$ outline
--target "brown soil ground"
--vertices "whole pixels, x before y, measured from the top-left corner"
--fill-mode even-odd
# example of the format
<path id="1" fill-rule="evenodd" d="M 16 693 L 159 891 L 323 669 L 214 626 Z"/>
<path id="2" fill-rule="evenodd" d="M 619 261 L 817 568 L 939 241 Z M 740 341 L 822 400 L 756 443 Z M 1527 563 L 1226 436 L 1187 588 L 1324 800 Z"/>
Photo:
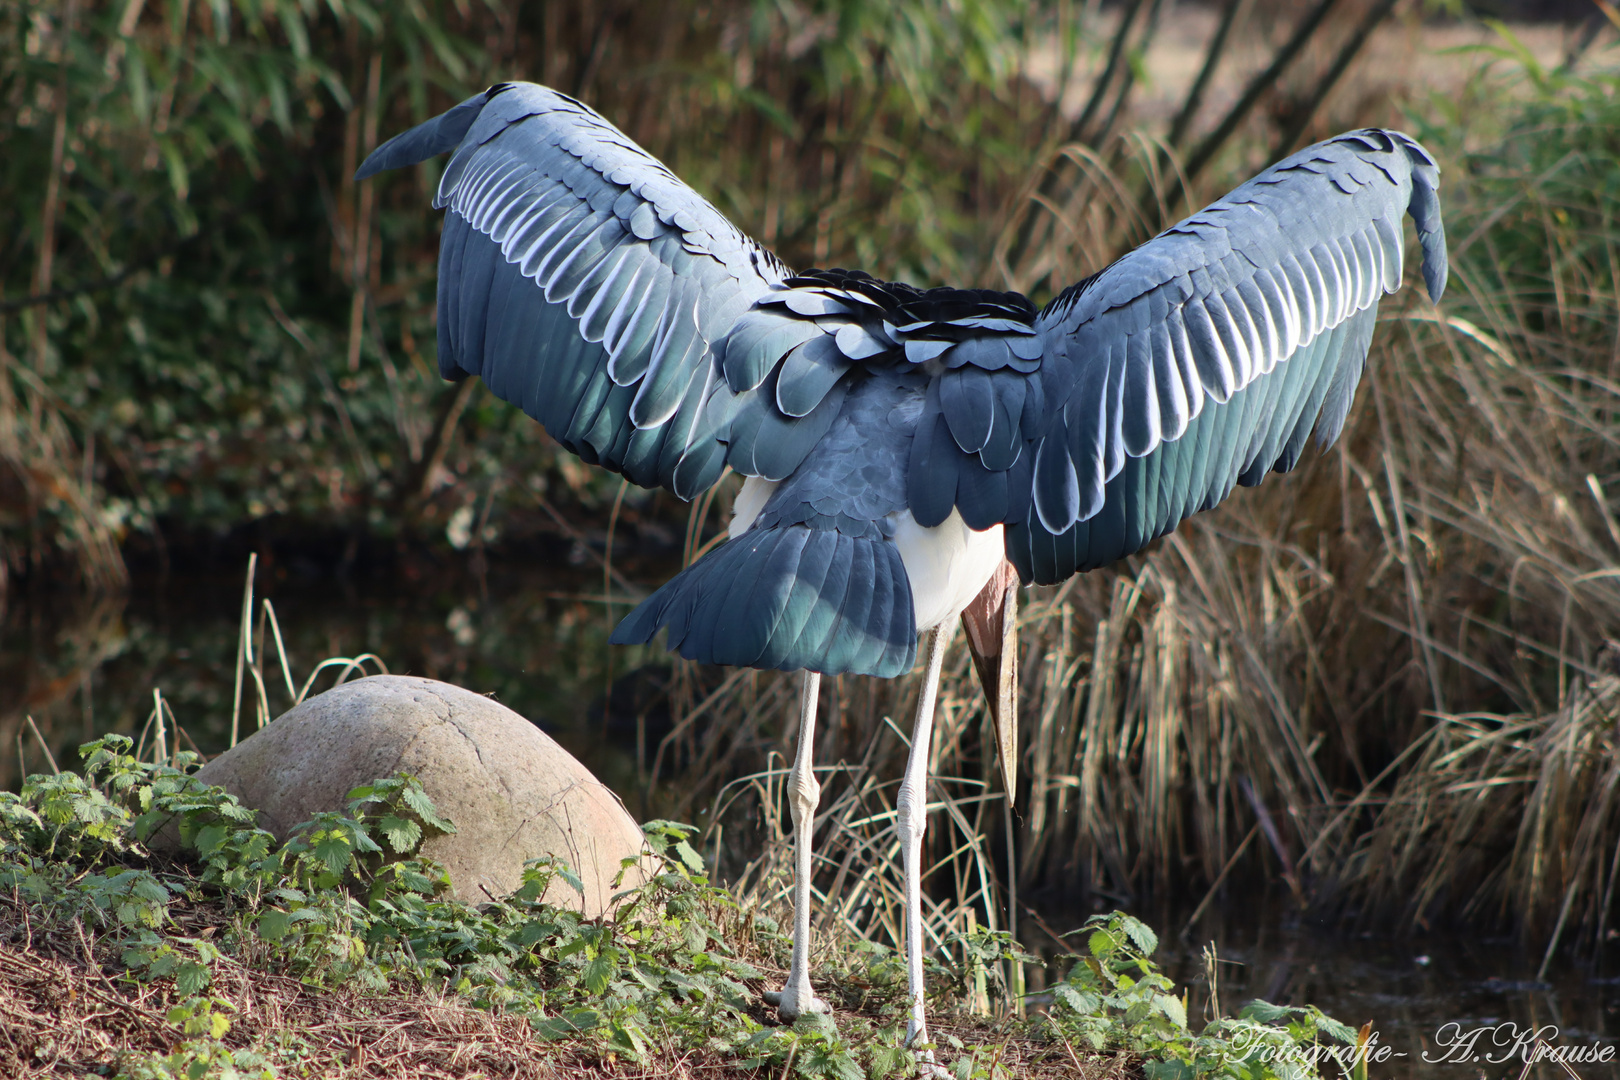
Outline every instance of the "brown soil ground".
<path id="1" fill-rule="evenodd" d="M 358 1080 L 495 1077 L 539 1080 L 586 1075 L 614 1080 L 649 1078 L 739 1078 L 764 1076 L 716 1053 L 660 1053 L 646 1064 L 537 1040 L 525 1019 L 477 1008 L 439 989 L 392 990 L 378 995 L 324 988 L 226 959 L 216 962 L 213 993 L 231 1003 L 232 1027 L 223 1041 L 232 1049 L 266 1050 L 286 1038 L 297 1038 L 298 1054 L 278 1069 L 278 1075 Z M 187 1038 L 165 1015 L 181 1000 L 169 979 L 144 984 L 125 978 L 111 942 L 78 926 L 47 932 L 30 922 L 24 906 L 0 896 L 0 1077 L 16 1080 L 114 1074 L 131 1054 L 171 1051 Z M 1090 1056 L 1073 1047 L 1017 1037 L 981 1019 L 941 1016 L 930 1019 L 935 1039 L 951 1035 L 967 1046 L 999 1046 L 999 1064 L 1010 1078 L 1120 1080 L 1141 1074 L 1124 1056 Z M 180 913 L 178 933 L 209 937 L 224 925 L 209 912 L 193 908 Z M 956 1055 L 947 1049 L 940 1054 L 947 1067 Z"/>

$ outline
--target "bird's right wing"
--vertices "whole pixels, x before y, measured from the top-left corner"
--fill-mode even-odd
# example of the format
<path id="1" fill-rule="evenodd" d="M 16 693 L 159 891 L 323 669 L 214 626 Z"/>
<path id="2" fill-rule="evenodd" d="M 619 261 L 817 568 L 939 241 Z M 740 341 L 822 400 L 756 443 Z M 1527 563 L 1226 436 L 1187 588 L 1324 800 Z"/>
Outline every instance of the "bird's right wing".
<path id="1" fill-rule="evenodd" d="M 1417 228 L 1428 295 L 1438 302 L 1448 271 L 1438 195 L 1438 165 L 1419 144 L 1399 132 L 1370 129 L 1339 136 L 1291 156 L 1055 299 L 1035 320 L 1044 345 L 1039 378 L 1047 410 L 1025 452 L 1033 455 L 1029 505 L 1007 530 L 1008 553 L 1026 581 L 1051 582 L 1115 561 L 1225 498 L 1235 484 L 1256 485 L 1268 471 L 1292 469 L 1313 427 L 1323 447 L 1339 434 L 1369 348 L 1379 295 L 1397 290 L 1402 278 L 1402 216 L 1410 212 Z"/>
<path id="2" fill-rule="evenodd" d="M 434 203 L 447 211 L 441 246 L 438 295 L 439 365 L 446 378 L 480 375 L 496 395 L 521 407 L 567 449 L 645 486 L 661 485 L 689 500 L 721 475 L 733 422 L 796 429 L 800 418 L 783 415 L 759 394 L 737 394 L 727 385 L 718 361 L 726 339 L 742 314 L 788 275 L 776 257 L 738 230 L 704 199 L 593 110 L 544 86 L 500 84 L 380 146 L 359 169 L 358 179 L 453 150 Z M 770 368 L 799 341 L 771 341 Z"/>

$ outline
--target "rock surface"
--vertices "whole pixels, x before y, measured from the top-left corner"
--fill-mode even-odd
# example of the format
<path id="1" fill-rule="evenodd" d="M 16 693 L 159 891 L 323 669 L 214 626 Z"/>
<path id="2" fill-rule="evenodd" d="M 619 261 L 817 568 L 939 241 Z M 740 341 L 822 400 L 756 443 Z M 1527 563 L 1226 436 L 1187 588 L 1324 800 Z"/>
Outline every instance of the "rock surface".
<path id="1" fill-rule="evenodd" d="M 259 825 L 281 838 L 318 811 L 343 809 L 352 788 L 402 772 L 416 776 L 440 813 L 454 824 L 458 832 L 426 840 L 421 853 L 447 867 L 457 898 L 474 903 L 507 896 L 520 885 L 523 862 L 548 854 L 560 856 L 582 877 L 584 896 L 559 879 L 552 882 L 544 900 L 594 917 L 606 911 L 623 858 L 644 855 L 642 832 L 615 795 L 557 743 L 520 715 L 493 700 L 457 686 L 424 678 L 382 675 L 351 681 L 302 703 L 203 767 L 197 778 L 222 787 L 259 812 Z M 640 870 L 627 873 L 621 889 L 641 883 L 652 860 L 647 855 Z"/>

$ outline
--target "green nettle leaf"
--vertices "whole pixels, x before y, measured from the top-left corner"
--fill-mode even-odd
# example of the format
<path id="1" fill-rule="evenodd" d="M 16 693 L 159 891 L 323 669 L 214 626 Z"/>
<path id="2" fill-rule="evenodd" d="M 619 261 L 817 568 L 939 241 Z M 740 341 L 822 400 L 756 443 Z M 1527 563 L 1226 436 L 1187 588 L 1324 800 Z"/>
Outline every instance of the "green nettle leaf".
<path id="1" fill-rule="evenodd" d="M 398 853 L 402 854 L 412 851 L 422 839 L 422 828 L 415 822 L 393 815 L 387 815 L 379 822 L 378 827 L 393 849 Z"/>
<path id="2" fill-rule="evenodd" d="M 1333 1018 L 1317 1012 L 1315 1019 L 1317 1027 L 1324 1033 L 1336 1040 L 1352 1046 L 1357 1045 L 1358 1037 L 1356 1030 L 1345 1024 Z"/>
<path id="3" fill-rule="evenodd" d="M 1093 956 L 1100 958 L 1106 957 L 1113 953 L 1117 947 L 1114 937 L 1105 930 L 1100 929 L 1093 932 L 1088 939 L 1088 949 Z"/>
<path id="4" fill-rule="evenodd" d="M 554 934 L 557 928 L 555 924 L 540 920 L 528 920 L 518 931 L 517 940 L 523 947 L 528 948 Z"/>
<path id="5" fill-rule="evenodd" d="M 583 937 L 577 937 L 561 946 L 555 954 L 558 959 L 567 958 L 587 949 L 590 945 L 590 941 Z"/>
<path id="6" fill-rule="evenodd" d="M 224 842 L 229 833 L 224 825 L 214 824 L 205 827 L 199 830 L 194 840 L 194 845 L 199 853 L 205 858 L 214 854 Z"/>
<path id="7" fill-rule="evenodd" d="M 1158 949 L 1158 936 L 1146 924 L 1135 918 L 1127 915 L 1121 920 L 1123 928 L 1131 940 L 1144 956 L 1150 956 Z"/>
<path id="8" fill-rule="evenodd" d="M 279 941 L 289 932 L 292 922 L 292 918 L 287 912 L 273 908 L 263 912 L 258 919 L 256 925 L 259 936 L 270 941 Z"/>
<path id="9" fill-rule="evenodd" d="M 558 1041 L 576 1032 L 577 1028 L 565 1017 L 553 1017 L 531 1018 L 530 1028 L 537 1039 L 543 1042 L 551 1042 Z"/>
<path id="10" fill-rule="evenodd" d="M 1159 1011 L 1177 1027 L 1186 1029 L 1186 1017 L 1185 1004 L 1182 999 L 1170 994 L 1162 994 L 1156 999 L 1155 1008 Z"/>
<path id="11" fill-rule="evenodd" d="M 445 833 L 453 834 L 457 831 L 450 821 L 439 816 L 436 808 L 429 797 L 421 790 L 420 786 L 413 781 L 401 790 L 400 795 L 406 806 L 420 817 L 424 823 Z"/>
<path id="12" fill-rule="evenodd" d="M 701 857 L 686 840 L 682 839 L 674 845 L 675 852 L 688 870 L 696 875 L 704 872 L 704 864 Z"/>
<path id="13" fill-rule="evenodd" d="M 169 892 L 162 884 L 148 874 L 142 872 L 135 876 L 131 886 L 131 893 L 135 896 L 159 904 L 166 904 L 169 899 Z"/>
<path id="14" fill-rule="evenodd" d="M 558 862 L 556 866 L 556 873 L 572 888 L 583 897 L 585 891 L 584 885 L 580 876 L 573 871 L 567 864 Z"/>
<path id="15" fill-rule="evenodd" d="M 610 1029 L 609 1044 L 619 1051 L 639 1060 L 645 1060 L 647 1056 L 647 1043 L 638 1026 L 632 1023 L 628 1024 L 613 1023 Z"/>
<path id="16" fill-rule="evenodd" d="M 1101 998 L 1094 993 L 1079 990 L 1067 983 L 1057 983 L 1053 991 L 1055 997 L 1077 1013 L 1087 1015 L 1097 1011 L 1101 1004 Z"/>
<path id="17" fill-rule="evenodd" d="M 587 962 L 583 975 L 583 983 L 591 993 L 598 994 L 604 991 L 617 969 L 617 965 L 613 957 L 604 953 L 599 955 Z"/>
<path id="18" fill-rule="evenodd" d="M 863 1080 L 863 1074 L 858 1064 L 845 1047 L 837 1045 L 818 1044 L 801 1051 L 799 1058 L 799 1069 L 803 1075 L 815 1077 L 831 1077 L 837 1080 Z"/>
<path id="19" fill-rule="evenodd" d="M 913 1067 L 914 1061 L 910 1052 L 904 1047 L 895 1042 L 876 1046 L 872 1053 L 869 1070 L 870 1076 L 877 1080 L 883 1080 L 891 1075 L 904 1074 Z"/>
<path id="20" fill-rule="evenodd" d="M 340 875 L 349 867 L 353 853 L 348 838 L 340 834 L 328 832 L 323 834 L 314 844 L 313 851 L 316 857 L 324 863 L 330 873 Z"/>
<path id="21" fill-rule="evenodd" d="M 1261 1023 L 1268 1024 L 1287 1019 L 1293 1011 L 1287 1007 L 1274 1005 L 1261 999 L 1254 999 L 1241 1009 L 1239 1015 L 1243 1018 L 1257 1021 Z"/>
<path id="22" fill-rule="evenodd" d="M 207 965 L 193 961 L 186 961 L 180 965 L 176 973 L 176 988 L 182 994 L 190 996 L 200 993 L 212 983 L 212 973 Z"/>
<path id="23" fill-rule="evenodd" d="M 1193 1080 L 1194 1072 L 1190 1064 L 1174 1058 L 1163 1061 L 1149 1061 L 1143 1063 L 1143 1071 L 1147 1080 Z"/>

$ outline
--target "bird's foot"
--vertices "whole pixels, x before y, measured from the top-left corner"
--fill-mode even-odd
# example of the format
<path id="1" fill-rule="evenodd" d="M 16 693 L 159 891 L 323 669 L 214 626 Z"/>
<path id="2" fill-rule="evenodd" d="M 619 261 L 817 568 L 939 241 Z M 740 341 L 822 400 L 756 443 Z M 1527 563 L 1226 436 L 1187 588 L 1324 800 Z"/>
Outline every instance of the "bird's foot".
<path id="1" fill-rule="evenodd" d="M 924 1025 L 914 1016 L 908 1023 L 905 1046 L 913 1051 L 917 1066 L 917 1076 L 927 1080 L 951 1080 L 952 1074 L 936 1062 L 933 1047 Z"/>
<path id="2" fill-rule="evenodd" d="M 814 996 L 808 989 L 800 990 L 790 984 L 779 991 L 767 991 L 762 995 L 767 1003 L 776 1007 L 779 1019 L 785 1023 L 791 1023 L 803 1015 L 831 1013 L 831 1007 L 824 1000 Z"/>

